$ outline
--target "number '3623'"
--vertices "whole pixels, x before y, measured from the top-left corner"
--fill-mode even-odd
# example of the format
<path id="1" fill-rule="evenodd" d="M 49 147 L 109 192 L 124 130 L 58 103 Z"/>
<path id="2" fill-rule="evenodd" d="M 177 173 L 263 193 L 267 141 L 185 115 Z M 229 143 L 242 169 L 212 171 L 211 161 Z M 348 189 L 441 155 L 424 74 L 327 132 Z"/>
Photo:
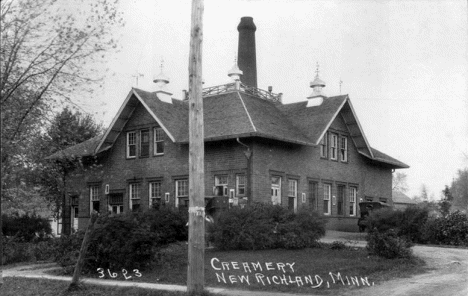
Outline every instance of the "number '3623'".
<path id="1" fill-rule="evenodd" d="M 101 268 L 97 268 L 97 272 L 99 273 L 99 278 L 103 278 L 107 276 L 106 275 L 105 269 Z M 122 269 L 122 275 L 124 276 L 125 280 L 132 278 L 132 277 L 126 269 Z M 107 274 L 112 278 L 116 278 L 118 275 L 119 274 L 115 272 L 111 272 L 110 269 L 107 269 Z M 133 276 L 138 277 L 142 277 L 142 275 L 139 271 L 138 269 L 133 269 Z"/>

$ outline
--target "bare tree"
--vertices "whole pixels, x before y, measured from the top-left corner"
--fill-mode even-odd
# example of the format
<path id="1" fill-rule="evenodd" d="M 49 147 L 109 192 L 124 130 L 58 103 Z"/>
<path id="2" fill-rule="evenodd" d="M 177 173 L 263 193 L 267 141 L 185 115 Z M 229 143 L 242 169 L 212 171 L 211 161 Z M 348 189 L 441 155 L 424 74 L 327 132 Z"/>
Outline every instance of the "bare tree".
<path id="1" fill-rule="evenodd" d="M 399 191 L 403 193 L 407 192 L 408 190 L 407 179 L 407 175 L 404 173 L 397 172 L 392 174 L 392 190 Z"/>
<path id="2" fill-rule="evenodd" d="M 111 28 L 123 23 L 117 8 L 117 0 L 85 0 L 79 1 L 51 0 L 40 1 L 32 0 L 1 0 L 1 38 L 0 55 L 1 61 L 0 94 L 2 129 L 1 142 L 2 154 L 1 158 L 2 172 L 2 195 L 16 177 L 15 169 L 27 166 L 27 151 L 32 145 L 32 139 L 41 132 L 43 127 L 58 104 L 73 101 L 76 97 L 89 95 L 102 79 L 104 73 L 103 69 L 105 53 L 118 47 Z"/>
<path id="3" fill-rule="evenodd" d="M 9 198 L 10 188 L 21 181 L 22 173 L 35 165 L 30 161 L 28 154 L 33 148 L 33 140 L 42 131 L 47 119 L 57 105 L 66 101 L 71 102 L 77 97 L 89 95 L 98 84 L 103 76 L 103 62 L 106 53 L 117 48 L 113 27 L 124 24 L 118 10 L 117 0 L 84 0 L 78 1 L 56 0 L 1 0 L 0 5 L 0 86 L 1 129 L 1 198 Z M 2 236 L 0 232 L 0 245 L 2 245 Z M 0 267 L 3 260 L 0 253 Z M 0 272 L 0 284 L 2 279 Z"/>

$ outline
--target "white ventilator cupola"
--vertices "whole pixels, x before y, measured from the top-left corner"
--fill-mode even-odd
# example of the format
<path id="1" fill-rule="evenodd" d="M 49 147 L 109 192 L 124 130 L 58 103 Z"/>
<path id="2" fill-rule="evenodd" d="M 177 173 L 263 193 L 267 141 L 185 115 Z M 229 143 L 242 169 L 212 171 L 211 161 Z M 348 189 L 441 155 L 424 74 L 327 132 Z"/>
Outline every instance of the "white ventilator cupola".
<path id="1" fill-rule="evenodd" d="M 168 85 L 170 81 L 168 77 L 164 74 L 163 67 L 163 62 L 161 59 L 160 69 L 160 73 L 154 77 L 153 81 L 156 85 L 156 90 L 155 92 L 160 100 L 167 103 L 171 103 L 172 105 L 172 94 L 168 89 Z"/>
<path id="2" fill-rule="evenodd" d="M 322 105 L 323 99 L 327 97 L 326 96 L 323 91 L 323 87 L 327 86 L 326 85 L 324 81 L 320 79 L 319 74 L 319 65 L 317 62 L 316 67 L 316 74 L 315 78 L 311 83 L 310 81 L 310 86 L 313 90 L 313 92 L 307 97 L 308 101 L 307 107 Z"/>
<path id="3" fill-rule="evenodd" d="M 237 59 L 235 58 L 233 67 L 228 71 L 228 76 L 233 80 L 236 85 L 236 89 L 239 89 L 240 83 L 240 76 L 244 75 L 243 74 L 243 71 L 239 69 L 237 62 Z"/>

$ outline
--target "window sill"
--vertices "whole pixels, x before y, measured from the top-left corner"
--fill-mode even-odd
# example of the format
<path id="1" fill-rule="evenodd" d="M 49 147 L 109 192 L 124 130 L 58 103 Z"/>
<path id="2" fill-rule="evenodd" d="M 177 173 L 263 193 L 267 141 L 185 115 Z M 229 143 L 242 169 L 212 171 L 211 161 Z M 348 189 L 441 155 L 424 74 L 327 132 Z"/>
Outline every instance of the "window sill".
<path id="1" fill-rule="evenodd" d="M 136 159 L 136 156 L 128 157 L 127 155 L 126 159 L 128 160 L 132 160 Z"/>
<path id="2" fill-rule="evenodd" d="M 152 156 L 156 157 L 159 157 L 164 156 L 164 153 L 160 153 L 159 154 L 155 154 Z"/>

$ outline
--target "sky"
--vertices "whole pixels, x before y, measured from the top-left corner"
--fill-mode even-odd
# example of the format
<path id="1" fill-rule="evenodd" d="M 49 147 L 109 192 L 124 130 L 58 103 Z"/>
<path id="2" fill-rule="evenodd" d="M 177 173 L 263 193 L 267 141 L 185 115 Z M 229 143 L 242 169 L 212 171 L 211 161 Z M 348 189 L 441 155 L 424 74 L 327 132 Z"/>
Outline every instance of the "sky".
<path id="1" fill-rule="evenodd" d="M 348 94 L 367 138 L 371 146 L 409 165 L 410 169 L 396 170 L 407 174 L 408 196 L 420 195 L 422 183 L 426 185 L 429 194 L 438 199 L 444 186 L 449 185 L 459 169 L 468 167 L 468 137 L 467 40 L 468 32 L 467 1 L 369 1 L 229 0 L 205 0 L 203 20 L 203 69 L 204 87 L 230 83 L 227 72 L 233 65 L 237 50 L 238 33 L 236 28 L 242 16 L 252 16 L 257 27 L 256 36 L 258 88 L 266 89 L 272 85 L 274 93 L 283 93 L 283 104 L 304 101 L 311 92 L 309 84 L 315 77 L 316 63 L 319 64 L 320 76 L 327 84 L 323 91 L 329 96 Z M 181 98 L 182 90 L 188 88 L 188 59 L 189 55 L 191 0 L 121 0 L 120 6 L 126 25 L 116 33 L 120 42 L 120 51 L 109 57 L 106 63 L 109 70 L 102 91 L 96 93 L 92 100 L 82 105 L 83 109 L 93 113 L 105 126 L 109 125 L 132 87 L 154 91 L 153 76 L 159 73 L 162 60 L 165 74 L 170 78 L 169 89 L 175 98 Z"/>

